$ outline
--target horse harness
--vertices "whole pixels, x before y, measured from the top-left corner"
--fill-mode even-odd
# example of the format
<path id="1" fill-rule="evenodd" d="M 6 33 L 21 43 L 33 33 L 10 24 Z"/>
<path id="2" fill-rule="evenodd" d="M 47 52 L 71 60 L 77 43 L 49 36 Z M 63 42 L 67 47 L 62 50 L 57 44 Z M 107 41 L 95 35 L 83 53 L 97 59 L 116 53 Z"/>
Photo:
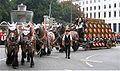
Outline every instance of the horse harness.
<path id="1" fill-rule="evenodd" d="M 31 30 L 31 28 L 29 27 L 24 27 L 26 28 L 22 29 L 22 41 L 23 43 L 31 46 L 33 44 L 31 42 L 33 41 L 30 40 L 32 35 Z"/>

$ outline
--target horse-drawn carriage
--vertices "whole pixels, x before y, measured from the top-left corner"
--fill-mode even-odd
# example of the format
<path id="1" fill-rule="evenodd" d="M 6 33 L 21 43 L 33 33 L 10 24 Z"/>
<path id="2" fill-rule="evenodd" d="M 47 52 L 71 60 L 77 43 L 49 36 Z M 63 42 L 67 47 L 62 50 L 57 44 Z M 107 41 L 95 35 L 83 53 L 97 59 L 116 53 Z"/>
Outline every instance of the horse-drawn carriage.
<path id="1" fill-rule="evenodd" d="M 84 47 L 82 48 L 86 50 L 91 49 L 95 49 L 106 48 L 110 48 L 114 46 L 116 46 L 115 37 L 115 33 L 111 31 L 113 30 L 108 26 L 109 25 L 105 23 L 105 20 L 101 19 L 94 19 L 86 18 L 88 19 L 83 19 L 79 21 L 78 20 L 80 19 L 77 19 L 77 23 L 75 20 L 75 23 L 70 25 L 69 24 L 70 35 L 71 35 L 73 39 L 72 43 L 73 41 L 73 47 L 72 45 L 73 51 L 77 51 L 79 47 Z M 64 34 L 65 30 L 66 27 L 62 25 L 60 25 L 59 27 L 58 25 L 56 32 L 55 30 L 55 35 L 57 39 L 56 40 L 60 47 L 59 51 L 62 52 L 64 51 L 64 47 L 62 45 L 62 41 L 61 41 Z"/>
<path id="2" fill-rule="evenodd" d="M 77 31 L 77 32 L 79 36 L 79 41 L 76 42 L 78 45 L 79 46 L 83 47 L 85 50 L 89 49 L 93 49 L 93 48 L 97 49 L 102 48 L 107 48 L 105 47 L 110 48 L 114 46 L 115 46 L 115 39 L 114 41 L 115 37 L 115 33 L 111 31 L 113 30 L 108 26 L 109 25 L 105 23 L 105 20 L 100 19 L 96 19 L 86 18 L 88 19 L 83 19 L 79 21 L 74 23 L 75 29 L 71 29 L 76 31 Z M 77 51 L 78 47 L 75 46 L 77 48 L 75 48 Z"/>

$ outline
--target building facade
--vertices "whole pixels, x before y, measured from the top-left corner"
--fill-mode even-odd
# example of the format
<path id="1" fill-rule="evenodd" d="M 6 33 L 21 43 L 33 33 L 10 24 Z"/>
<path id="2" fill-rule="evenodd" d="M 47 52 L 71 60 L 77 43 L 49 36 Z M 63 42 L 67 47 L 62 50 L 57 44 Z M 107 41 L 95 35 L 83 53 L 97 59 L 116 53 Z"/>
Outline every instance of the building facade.
<path id="1" fill-rule="evenodd" d="M 85 14 L 86 17 L 91 18 L 101 19 L 105 19 L 105 22 L 111 27 L 113 32 L 120 32 L 120 0 L 77 0 L 72 2 L 74 3 L 72 4 L 76 4 L 80 5 L 81 9 Z"/>

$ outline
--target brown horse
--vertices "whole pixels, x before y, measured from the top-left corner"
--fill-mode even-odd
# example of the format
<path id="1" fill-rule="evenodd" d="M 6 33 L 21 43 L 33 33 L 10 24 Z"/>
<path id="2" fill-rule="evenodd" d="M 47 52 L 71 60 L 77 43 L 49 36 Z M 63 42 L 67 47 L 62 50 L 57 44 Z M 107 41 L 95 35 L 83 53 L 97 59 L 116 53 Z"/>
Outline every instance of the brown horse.
<path id="1" fill-rule="evenodd" d="M 60 46 L 60 48 L 59 52 L 63 52 L 64 50 L 64 46 L 62 44 L 62 38 L 65 33 L 65 31 L 66 27 L 62 25 L 61 25 L 58 27 L 57 28 L 56 32 L 55 30 L 56 38 L 59 38 L 55 40 L 57 41 L 56 44 L 57 42 Z M 72 37 L 73 41 L 71 42 L 73 42 L 73 46 L 72 47 L 74 51 L 78 51 L 77 50 L 79 46 L 78 44 L 79 40 L 79 36 L 77 32 L 73 30 L 69 27 L 70 31 L 69 33 Z"/>
<path id="2" fill-rule="evenodd" d="M 12 25 L 11 23 L 9 27 L 8 25 L 8 33 L 7 38 L 5 44 L 5 46 L 7 50 L 7 56 L 6 63 L 7 65 L 11 65 L 12 63 L 13 68 L 17 68 L 18 66 L 18 58 L 19 44 L 19 40 L 20 40 L 18 36 L 18 33 L 16 29 L 16 24 L 12 23 Z"/>
<path id="3" fill-rule="evenodd" d="M 23 26 L 23 29 L 22 29 L 22 35 L 21 35 L 21 49 L 22 49 L 22 59 L 21 59 L 21 64 L 23 65 L 25 61 L 24 61 L 24 58 L 26 58 L 26 56 L 27 56 L 27 61 L 30 62 L 30 67 L 33 67 L 34 66 L 34 60 L 33 60 L 33 57 L 34 57 L 34 51 L 35 51 L 35 38 L 34 38 L 34 30 L 32 26 L 28 24 L 28 26 Z M 27 55 L 26 55 L 27 54 Z"/>
<path id="4" fill-rule="evenodd" d="M 52 47 L 53 43 L 54 39 L 55 41 L 55 37 L 54 33 L 46 30 L 45 29 L 44 27 L 39 26 L 36 30 L 36 42 L 37 40 L 36 47 L 38 53 L 39 51 L 40 55 L 40 56 L 48 54 L 46 55 L 49 55 L 51 54 L 51 52 Z"/>
<path id="5" fill-rule="evenodd" d="M 65 31 L 65 26 L 61 24 L 59 24 L 59 25 L 54 27 L 52 30 L 54 32 L 55 36 L 55 38 L 56 38 L 54 42 L 55 46 L 60 46 L 60 48 L 58 47 L 55 48 L 58 50 L 60 51 L 58 52 L 63 52 L 64 50 L 62 43 L 62 38 Z"/>
<path id="6" fill-rule="evenodd" d="M 79 46 L 79 42 L 78 44 L 79 40 L 79 37 L 78 32 L 74 31 L 70 31 L 69 33 L 72 37 L 72 41 L 73 45 L 72 47 L 73 51 L 77 51 Z"/>

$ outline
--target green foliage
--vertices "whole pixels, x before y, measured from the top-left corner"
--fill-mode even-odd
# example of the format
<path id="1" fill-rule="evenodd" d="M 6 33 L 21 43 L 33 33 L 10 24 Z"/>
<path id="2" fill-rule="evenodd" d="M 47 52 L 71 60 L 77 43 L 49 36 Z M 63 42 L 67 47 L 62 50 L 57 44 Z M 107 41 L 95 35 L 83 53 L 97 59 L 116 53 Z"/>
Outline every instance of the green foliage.
<path id="1" fill-rule="evenodd" d="M 10 21 L 10 17 L 11 5 L 9 0 L 0 0 L 0 21 Z"/>
<path id="2" fill-rule="evenodd" d="M 56 0 L 10 0 L 12 1 L 6 0 L 0 0 L 0 21 L 6 20 L 4 21 L 10 21 L 10 14 L 11 10 L 15 10 L 17 9 L 17 5 L 21 4 L 22 3 L 26 5 L 27 6 L 27 10 L 30 10 L 34 12 L 33 22 L 37 23 L 41 23 L 43 20 L 43 16 L 45 15 L 49 15 L 49 6 L 51 2 L 51 11 L 52 9 L 51 13 L 51 17 L 53 17 L 58 21 L 64 23 L 70 23 L 71 15 L 71 6 L 72 8 L 72 16 L 73 20 L 77 17 L 81 17 L 81 13 L 82 15 L 80 8 L 78 11 L 78 6 L 76 5 L 70 4 L 72 3 L 68 1 L 68 2 L 57 3 L 59 2 Z"/>

